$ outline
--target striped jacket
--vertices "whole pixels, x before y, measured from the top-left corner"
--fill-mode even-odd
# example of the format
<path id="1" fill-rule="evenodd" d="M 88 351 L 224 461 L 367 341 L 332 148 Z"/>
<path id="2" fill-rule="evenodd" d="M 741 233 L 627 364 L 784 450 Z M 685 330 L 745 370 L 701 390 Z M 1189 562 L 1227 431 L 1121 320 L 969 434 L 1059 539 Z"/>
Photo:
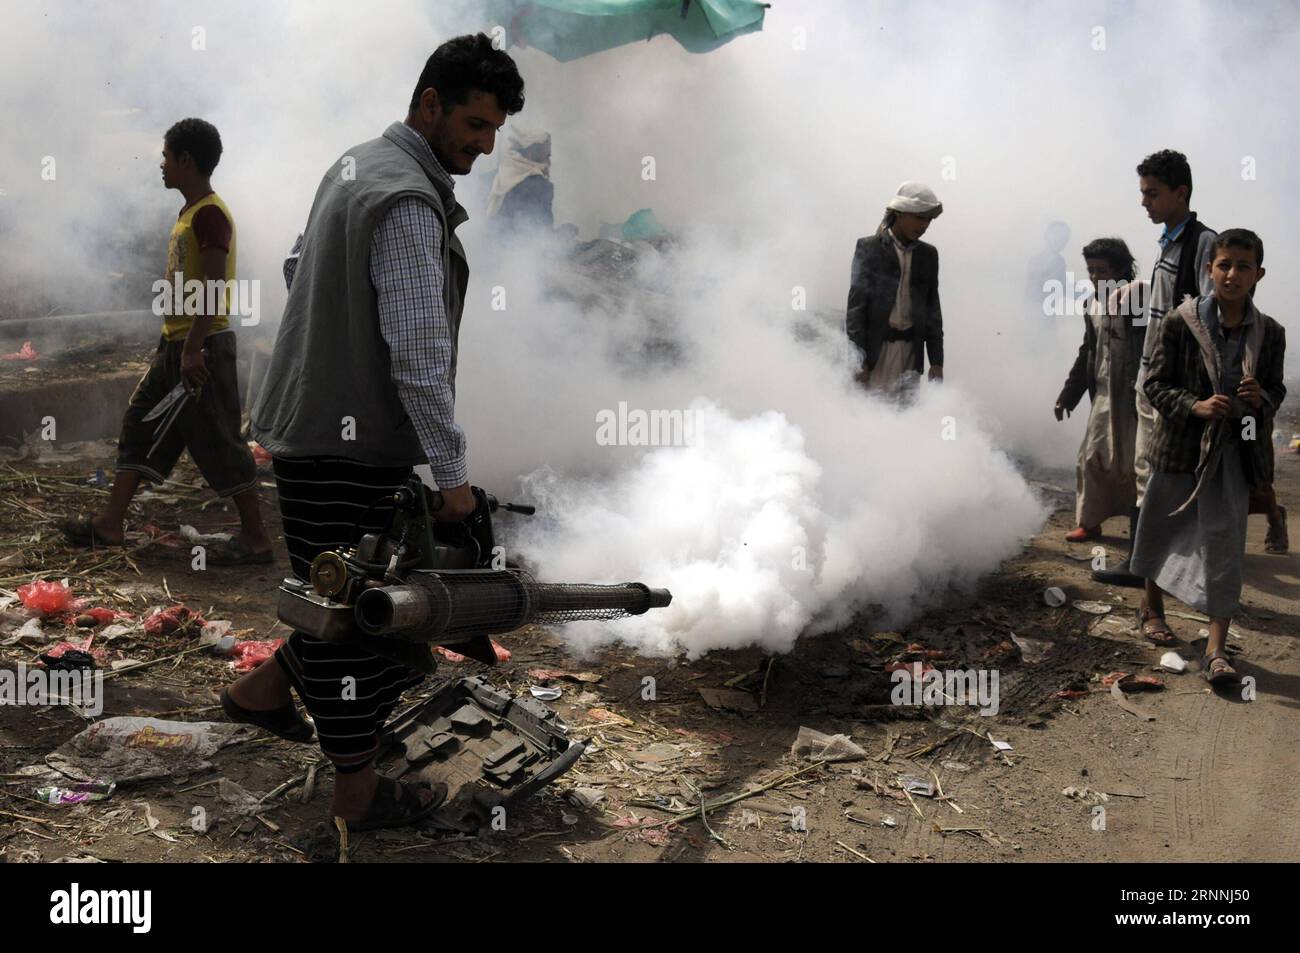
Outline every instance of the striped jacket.
<path id="1" fill-rule="evenodd" d="M 1210 424 L 1192 413 L 1193 404 L 1214 394 L 1224 372 L 1216 350 L 1211 348 L 1203 317 L 1212 298 L 1189 299 L 1165 317 L 1143 389 L 1158 413 L 1148 453 L 1152 471 L 1201 474 L 1222 435 L 1223 421 Z M 1273 419 L 1286 394 L 1283 378 L 1286 333 L 1278 322 L 1253 307 L 1255 327 L 1247 326 L 1243 372 L 1258 379 L 1264 397 L 1259 412 L 1244 405 L 1243 414 L 1256 417 L 1254 439 L 1242 441 L 1248 482 L 1253 486 L 1272 483 L 1274 470 L 1272 437 Z M 1242 421 L 1229 417 L 1226 425 L 1241 426 Z"/>

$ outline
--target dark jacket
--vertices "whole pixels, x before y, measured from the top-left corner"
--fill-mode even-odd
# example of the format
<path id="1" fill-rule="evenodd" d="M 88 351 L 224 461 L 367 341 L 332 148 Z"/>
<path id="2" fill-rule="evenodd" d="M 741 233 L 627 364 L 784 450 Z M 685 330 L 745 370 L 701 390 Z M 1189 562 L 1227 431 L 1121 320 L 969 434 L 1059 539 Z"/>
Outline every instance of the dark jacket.
<path id="1" fill-rule="evenodd" d="M 1196 213 L 1192 212 L 1177 241 L 1181 249 L 1171 308 L 1178 305 L 1187 297 L 1197 298 L 1201 293 L 1200 288 L 1201 276 L 1197 269 L 1196 250 L 1200 235 L 1210 229 L 1199 221 Z"/>
<path id="2" fill-rule="evenodd" d="M 1096 398 L 1096 364 L 1097 346 L 1095 328 L 1090 317 L 1084 316 L 1084 338 L 1057 402 L 1070 411 L 1074 410 L 1086 391 L 1091 402 Z"/>
<path id="3" fill-rule="evenodd" d="M 1196 335 L 1187 320 L 1198 321 L 1207 297 L 1188 302 L 1166 315 L 1143 388 L 1158 414 L 1147 453 L 1152 471 L 1195 474 L 1204 464 L 1217 435 L 1212 432 L 1210 441 L 1205 441 L 1207 422 L 1192 414 L 1192 405 L 1216 393 Z M 1274 470 L 1273 419 L 1287 392 L 1282 380 L 1286 333 L 1279 323 L 1256 309 L 1255 320 L 1264 324 L 1254 371 L 1263 393 L 1262 407 L 1258 412 L 1247 406 L 1244 412 L 1255 417 L 1255 439 L 1242 442 L 1247 479 L 1252 487 L 1272 482 Z M 1242 421 L 1228 418 L 1229 425 L 1239 427 Z M 1251 369 L 1248 361 L 1244 369 L 1248 375 Z"/>
<path id="4" fill-rule="evenodd" d="M 1073 365 L 1058 399 L 1060 404 L 1072 412 L 1080 402 L 1084 393 L 1088 394 L 1090 401 L 1095 401 L 1097 386 L 1097 342 L 1095 324 L 1090 316 L 1084 316 L 1084 336 Z M 1112 349 L 1111 361 L 1124 359 L 1127 363 L 1128 378 L 1135 381 L 1140 363 L 1144 337 L 1144 326 L 1134 324 L 1144 316 L 1141 311 L 1126 316 L 1129 347 L 1127 354 L 1121 354 L 1119 350 Z M 1108 304 L 1112 314 L 1117 314 L 1124 297 L 1120 294 L 1137 285 L 1130 285 L 1112 295 L 1112 299 Z"/>
<path id="5" fill-rule="evenodd" d="M 858 240 L 852 265 L 846 320 L 846 332 L 851 342 L 863 353 L 867 370 L 875 366 L 886 339 L 890 314 L 896 301 L 900 272 L 895 243 L 886 229 L 878 234 Z M 926 354 L 932 366 L 944 366 L 942 317 L 938 291 L 938 255 L 936 247 L 918 240 L 911 262 L 912 339 L 914 350 L 914 370 L 922 373 Z"/>

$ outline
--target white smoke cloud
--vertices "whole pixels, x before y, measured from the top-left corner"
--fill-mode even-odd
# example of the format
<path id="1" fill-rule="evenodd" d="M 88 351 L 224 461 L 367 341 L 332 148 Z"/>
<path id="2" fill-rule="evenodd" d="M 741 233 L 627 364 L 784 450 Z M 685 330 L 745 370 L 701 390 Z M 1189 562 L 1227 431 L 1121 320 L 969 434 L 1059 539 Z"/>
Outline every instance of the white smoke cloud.
<path id="1" fill-rule="evenodd" d="M 1024 295 L 1028 265 L 1050 220 L 1068 223 L 1067 268 L 1082 273 L 1081 245 L 1102 234 L 1124 237 L 1149 273 L 1157 234 L 1139 208 L 1135 165 L 1147 153 L 1172 146 L 1189 154 L 1196 180 L 1193 205 L 1212 226 L 1247 225 L 1265 237 L 1270 270 L 1256 301 L 1285 321 L 1300 244 L 1289 222 L 1300 188 L 1294 124 L 1278 91 L 1296 86 L 1294 6 L 1073 2 L 1018 4 L 775 3 L 764 30 L 697 57 L 663 37 L 562 65 L 533 50 L 512 49 L 529 86 L 521 124 L 552 132 L 556 221 L 579 224 L 585 238 L 643 206 L 690 239 L 668 259 L 643 249 L 642 292 L 574 299 L 572 280 L 535 248 L 504 256 L 485 235 L 480 195 L 496 161 L 488 157 L 459 188 L 472 216 L 462 231 L 473 269 L 461 344 L 458 413 L 469 435 L 471 479 L 506 497 L 526 489 L 546 511 L 531 524 L 502 525 L 547 579 L 645 582 L 674 589 L 672 608 L 610 626 L 568 630 L 579 648 L 613 637 L 662 654 L 752 643 L 786 650 L 801 631 L 831 628 L 862 607 L 889 626 L 993 570 L 1044 515 L 1008 457 L 1071 468 L 1086 414 L 1059 425 L 1050 412 L 1080 337 L 1080 318 L 1037 318 Z M 242 277 L 260 278 L 269 316 L 283 303 L 280 260 L 303 225 L 320 175 L 340 153 L 401 117 L 424 58 L 447 36 L 493 25 L 475 2 L 221 4 L 144 1 L 122 5 L 56 4 L 9 9 L 0 36 L 0 95 L 8 130 L 0 145 L 2 293 L 40 288 L 51 300 L 102 284 L 135 245 L 161 244 L 180 200 L 162 190 L 156 168 L 162 131 L 184 115 L 202 115 L 220 127 L 227 150 L 214 182 L 237 216 Z M 926 237 L 940 249 L 949 381 L 900 411 L 850 389 L 840 328 L 854 240 L 873 231 L 885 202 L 902 179 L 927 180 L 946 207 Z M 597 444 L 596 415 L 625 402 L 630 408 L 704 411 L 692 447 L 648 449 Z M 668 333 L 680 345 L 675 359 L 636 349 L 645 337 Z M 826 335 L 800 344 L 791 331 L 800 321 Z M 59 159 L 57 182 L 40 179 L 45 155 Z M 492 286 L 506 290 L 506 311 L 489 307 Z M 808 311 L 792 310 L 794 288 L 805 289 Z M 957 439 L 942 440 L 942 418 L 953 417 Z M 570 281 L 568 298 L 547 293 L 556 281 Z M 642 178 L 644 157 L 655 157 L 656 178 Z"/>

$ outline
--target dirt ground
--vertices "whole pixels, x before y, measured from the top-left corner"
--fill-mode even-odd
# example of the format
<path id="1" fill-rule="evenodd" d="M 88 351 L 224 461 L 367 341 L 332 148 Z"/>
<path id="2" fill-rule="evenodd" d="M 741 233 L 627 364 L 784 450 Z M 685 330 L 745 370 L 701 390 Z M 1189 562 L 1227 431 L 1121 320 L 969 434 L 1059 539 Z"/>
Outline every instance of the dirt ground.
<path id="1" fill-rule="evenodd" d="M 514 656 L 498 667 L 446 662 L 437 677 L 477 674 L 519 693 L 538 682 L 529 669 L 566 669 L 590 680 L 553 682 L 564 694 L 553 704 L 590 750 L 561 781 L 509 811 L 506 829 L 471 837 L 430 828 L 353 836 L 350 861 L 517 860 L 540 861 L 1267 861 L 1300 860 L 1300 556 L 1263 554 L 1264 517 L 1251 516 L 1242 614 L 1230 638 L 1239 672 L 1255 679 L 1256 699 L 1244 701 L 1239 690 L 1212 693 L 1196 671 L 1199 619 L 1170 617 L 1192 669 L 1182 675 L 1157 671 L 1160 653 L 1132 631 L 1138 590 L 1104 588 L 1089 579 L 1091 546 L 1063 542 L 1072 521 L 1072 492 L 1056 493 L 1057 509 L 1039 535 L 968 598 L 956 598 L 897 633 L 875 632 L 868 618 L 834 635 L 803 639 L 792 654 L 770 659 L 755 651 L 716 652 L 694 662 L 643 658 L 618 649 L 580 660 L 567 654 L 561 632 L 531 628 L 499 638 Z M 70 807 L 44 806 L 16 771 L 41 759 L 88 724 L 73 708 L 16 706 L 0 709 L 0 861 L 301 861 L 334 858 L 337 849 L 324 833 L 333 775 L 324 767 L 304 802 L 302 778 L 320 752 L 263 735 L 220 750 L 208 772 L 119 788 L 109 800 Z M 0 464 L 0 585 L 9 590 L 39 574 L 61 578 L 102 605 L 135 611 L 180 601 L 251 639 L 282 637 L 272 600 L 288 562 L 254 568 L 190 570 L 189 549 L 139 535 L 128 550 L 75 551 L 58 542 L 55 520 L 78 508 L 88 511 L 105 491 L 86 485 L 86 473 L 112 464 L 106 445 Z M 107 659 L 165 660 L 106 680 L 105 716 L 126 715 L 221 721 L 216 692 L 233 677 L 227 661 L 190 649 L 193 636 L 147 639 L 139 632 L 109 642 Z M 910 708 L 891 705 L 887 664 L 916 660 L 944 669 L 998 669 L 1001 709 L 993 717 L 959 706 Z M 187 463 L 170 483 L 135 504 L 131 526 L 231 530 L 235 513 L 210 496 Z M 865 760 L 827 764 L 794 758 L 790 745 L 802 727 L 847 736 L 867 753 Z M 1126 696 L 1138 713 L 1122 709 L 1100 678 L 1115 671 L 1157 675 L 1164 690 Z M 221 777 L 270 798 L 260 820 L 230 813 L 217 794 Z M 1300 455 L 1279 452 L 1276 488 L 1283 504 L 1300 500 Z M 744 693 L 754 711 L 714 710 L 699 689 L 730 688 Z M 18 643 L 0 648 L 0 667 L 33 662 L 41 648 Z M 1115 558 L 1127 549 L 1127 521 L 1109 521 L 1102 543 Z M 750 795 L 697 818 L 677 814 L 731 794 Z M 904 776 L 931 781 L 935 797 L 902 790 Z M 275 492 L 268 477 L 260 494 L 275 533 Z M 1110 603 L 1113 611 L 1100 617 L 1074 607 L 1077 600 Z M 1043 598 L 1046 587 L 1061 586 L 1070 601 L 1053 609 Z M 197 806 L 210 817 L 203 834 L 189 826 Z M 1060 473 L 1050 482 L 1072 489 L 1073 473 Z M 643 698 L 646 676 L 654 678 L 654 700 Z M 575 789 L 598 803 L 580 807 Z M 1012 746 L 999 753 L 989 736 Z"/>

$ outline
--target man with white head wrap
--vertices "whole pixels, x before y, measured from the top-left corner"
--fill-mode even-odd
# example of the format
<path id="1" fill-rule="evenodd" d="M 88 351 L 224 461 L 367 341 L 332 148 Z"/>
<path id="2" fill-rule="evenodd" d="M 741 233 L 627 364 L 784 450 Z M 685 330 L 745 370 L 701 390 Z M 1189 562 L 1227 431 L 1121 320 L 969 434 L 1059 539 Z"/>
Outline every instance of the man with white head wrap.
<path id="1" fill-rule="evenodd" d="M 943 331 L 938 289 L 938 250 L 919 239 L 944 208 L 933 191 L 920 182 L 903 182 L 886 207 L 882 221 L 875 234 L 858 240 L 853 261 L 846 319 L 847 336 L 863 355 L 857 379 L 872 391 L 890 392 L 920 377 L 928 354 L 931 380 L 943 379 Z"/>
<path id="2" fill-rule="evenodd" d="M 498 233 L 513 233 L 534 228 L 549 231 L 553 226 L 552 207 L 554 188 L 549 178 L 551 154 L 551 137 L 548 132 L 513 126 L 507 135 L 507 140 L 488 198 L 487 216 L 494 231 Z"/>

